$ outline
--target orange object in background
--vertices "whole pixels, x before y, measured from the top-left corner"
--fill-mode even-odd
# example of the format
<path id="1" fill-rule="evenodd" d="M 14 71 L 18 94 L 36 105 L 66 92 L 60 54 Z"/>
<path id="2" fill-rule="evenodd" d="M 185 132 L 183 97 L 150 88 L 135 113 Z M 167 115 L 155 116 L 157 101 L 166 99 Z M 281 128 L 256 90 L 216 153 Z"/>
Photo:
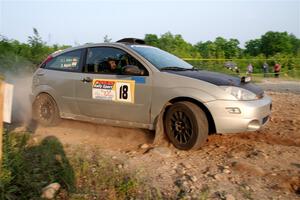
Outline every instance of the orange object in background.
<path id="1" fill-rule="evenodd" d="M 279 76 L 280 71 L 281 69 L 281 65 L 278 63 L 277 62 L 274 66 L 275 79 L 276 78 L 280 77 Z"/>

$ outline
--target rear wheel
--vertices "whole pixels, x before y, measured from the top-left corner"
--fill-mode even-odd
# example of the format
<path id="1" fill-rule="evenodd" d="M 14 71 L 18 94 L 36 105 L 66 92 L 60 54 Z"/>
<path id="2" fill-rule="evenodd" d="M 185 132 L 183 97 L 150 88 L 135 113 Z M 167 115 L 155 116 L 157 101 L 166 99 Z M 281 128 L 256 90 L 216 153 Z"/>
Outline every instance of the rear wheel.
<path id="1" fill-rule="evenodd" d="M 164 118 L 164 125 L 166 133 L 169 139 L 173 144 L 176 148 L 184 150 L 194 149 L 198 149 L 206 142 L 208 135 L 208 121 L 205 114 L 201 108 L 194 104 L 190 102 L 182 101 L 184 102 L 178 102 L 173 104 L 167 111 Z"/>
<path id="2" fill-rule="evenodd" d="M 50 95 L 46 94 L 41 94 L 36 97 L 36 99 L 33 105 L 33 118 L 39 123 L 45 126 L 52 126 L 57 125 L 60 119 L 59 112 L 59 110 L 56 103 L 52 97 Z"/>

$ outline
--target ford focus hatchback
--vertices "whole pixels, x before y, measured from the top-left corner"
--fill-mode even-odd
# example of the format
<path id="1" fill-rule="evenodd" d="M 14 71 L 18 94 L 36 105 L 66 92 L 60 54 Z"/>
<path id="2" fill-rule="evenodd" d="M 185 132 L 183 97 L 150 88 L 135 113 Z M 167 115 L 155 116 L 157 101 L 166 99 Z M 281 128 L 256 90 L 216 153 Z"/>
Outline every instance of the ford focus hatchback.
<path id="1" fill-rule="evenodd" d="M 155 130 L 161 124 L 163 131 L 176 148 L 187 150 L 192 149 L 197 149 L 203 145 L 207 139 L 209 133 L 232 133 L 258 130 L 266 123 L 271 112 L 271 99 L 258 87 L 244 78 L 235 77 L 213 72 L 199 70 L 175 56 L 157 48 L 147 45 L 141 40 L 127 38 L 114 43 L 88 44 L 53 53 L 42 63 L 33 76 L 31 97 L 33 106 L 33 117 L 42 125 L 49 126 L 57 124 L 60 118 L 64 118 L 127 127 L 134 127 Z"/>

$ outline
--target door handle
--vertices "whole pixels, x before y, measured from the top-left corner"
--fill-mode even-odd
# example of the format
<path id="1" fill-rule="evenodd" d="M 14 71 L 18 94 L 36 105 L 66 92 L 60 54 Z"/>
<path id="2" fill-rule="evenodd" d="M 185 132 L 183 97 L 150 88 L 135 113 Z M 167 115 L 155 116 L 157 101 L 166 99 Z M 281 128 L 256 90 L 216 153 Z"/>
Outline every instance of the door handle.
<path id="1" fill-rule="evenodd" d="M 85 83 L 88 82 L 92 82 L 92 79 L 90 77 L 86 77 L 81 80 L 81 81 Z"/>
<path id="2" fill-rule="evenodd" d="M 39 76 L 44 76 L 44 73 L 42 72 L 40 72 L 35 75 Z"/>

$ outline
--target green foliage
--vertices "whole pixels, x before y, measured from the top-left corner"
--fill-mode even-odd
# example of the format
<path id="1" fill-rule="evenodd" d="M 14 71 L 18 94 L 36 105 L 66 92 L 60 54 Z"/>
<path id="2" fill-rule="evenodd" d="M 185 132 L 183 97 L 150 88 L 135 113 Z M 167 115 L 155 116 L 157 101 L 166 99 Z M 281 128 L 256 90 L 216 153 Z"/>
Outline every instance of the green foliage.
<path id="1" fill-rule="evenodd" d="M 201 57 L 206 58 L 215 58 L 216 56 L 216 50 L 217 48 L 215 43 L 210 41 L 206 41 L 208 42 L 198 42 L 195 46 L 196 49 L 200 52 L 201 56 Z"/>
<path id="2" fill-rule="evenodd" d="M 263 62 L 267 61 L 271 70 L 275 62 L 279 62 L 282 66 L 283 71 L 288 70 L 292 71 L 299 70 L 299 62 L 296 58 L 300 58 L 300 39 L 286 32 L 275 32 L 269 31 L 259 38 L 250 40 L 245 43 L 245 48 L 243 49 L 239 46 L 240 42 L 236 39 L 226 39 L 218 36 L 214 41 L 201 41 L 194 45 L 185 41 L 182 36 L 178 34 L 174 35 L 168 32 L 160 36 L 153 34 L 146 34 L 144 39 L 146 44 L 158 47 L 185 59 L 189 59 L 189 62 L 196 66 L 201 68 L 224 72 L 229 72 L 224 67 L 225 61 L 234 61 L 243 73 L 250 61 L 254 66 L 254 73 L 262 73 L 262 66 Z M 38 30 L 34 28 L 33 35 L 28 37 L 28 43 L 21 43 L 15 40 L 10 40 L 0 35 L 0 73 L 6 71 L 33 71 L 39 63 L 40 63 L 51 53 L 59 49 L 63 49 L 69 47 L 56 45 L 50 46 L 45 43 L 39 34 Z M 103 41 L 111 43 L 111 39 L 106 34 Z M 297 74 L 298 72 L 293 73 L 291 74 Z M 198 59 L 202 59 L 200 62 Z"/>
<path id="3" fill-rule="evenodd" d="M 76 199 L 77 197 L 81 197 L 84 199 L 160 199 L 160 192 L 146 184 L 144 184 L 148 181 L 138 178 L 138 172 L 128 171 L 122 168 L 118 167 L 121 161 L 104 156 L 101 150 L 97 150 L 89 151 L 82 149 L 78 149 L 71 154 L 73 155 L 70 161 L 76 173 L 76 177 L 78 185 L 75 193 L 71 195 L 70 199 Z"/>
<path id="4" fill-rule="evenodd" d="M 33 35 L 28 37 L 28 43 L 21 43 L 16 40 L 10 40 L 0 35 L 0 72 L 7 71 L 13 71 L 11 72 L 34 70 L 38 64 L 39 64 L 50 54 L 60 49 L 64 49 L 68 47 L 64 45 L 62 46 L 57 45 L 49 46 L 43 41 L 37 30 L 38 29 L 33 28 Z"/>
<path id="5" fill-rule="evenodd" d="M 180 57 L 187 58 L 221 59 L 229 59 L 250 57 L 254 57 L 262 55 L 267 58 L 275 55 L 279 53 L 282 54 L 287 54 L 296 57 L 300 57 L 300 40 L 293 35 L 286 32 L 275 32 L 269 31 L 263 35 L 258 39 L 249 40 L 245 44 L 245 49 L 239 48 L 240 42 L 236 39 L 232 38 L 228 40 L 222 37 L 218 37 L 213 41 L 201 41 L 194 45 L 189 44 L 183 39 L 181 35 L 173 35 L 169 32 L 164 34 L 159 37 L 154 34 L 145 34 L 145 40 L 146 44 L 152 45 L 172 53 Z"/>
<path id="6" fill-rule="evenodd" d="M 250 55 L 252 56 L 256 56 L 260 54 L 264 54 L 266 57 L 270 57 L 275 55 L 279 53 L 282 54 L 289 54 L 295 56 L 299 56 L 300 48 L 300 39 L 297 38 L 293 35 L 286 32 L 274 32 L 270 31 L 262 35 L 260 39 L 251 40 L 247 42 L 246 43 L 246 48 L 245 53 Z"/>
<path id="7" fill-rule="evenodd" d="M 296 57 L 300 57 L 300 39 L 296 38 L 297 37 L 292 34 L 288 35 L 290 36 L 290 40 L 292 47 L 292 54 L 296 56 Z"/>
<path id="8" fill-rule="evenodd" d="M 300 69 L 299 63 L 300 51 L 300 40 L 293 35 L 285 32 L 272 32 L 270 31 L 261 36 L 261 38 L 247 41 L 245 45 L 245 49 L 239 48 L 240 42 L 236 39 L 226 39 L 218 36 L 214 41 L 207 41 L 203 42 L 201 41 L 194 45 L 185 42 L 181 35 L 172 35 L 169 31 L 159 37 L 154 34 L 145 34 L 145 40 L 146 44 L 152 45 L 172 53 L 186 60 L 194 66 L 198 68 L 230 74 L 237 75 L 237 73 L 224 67 L 225 62 L 234 62 L 239 69 L 241 74 L 245 73 L 250 62 L 254 67 L 254 73 L 263 74 L 263 63 L 267 62 L 269 66 L 269 72 L 272 73 L 275 62 L 281 63 L 282 67 L 281 73 L 284 73 L 286 77 L 290 77 L 299 78 L 298 74 Z"/>
<path id="9" fill-rule="evenodd" d="M 205 42 L 200 42 L 195 45 L 195 46 L 200 53 L 203 58 L 209 58 L 222 59 L 227 58 L 225 59 L 232 58 L 236 58 L 240 56 L 241 54 L 241 50 L 239 46 L 239 41 L 236 39 L 231 39 L 227 40 L 221 37 L 217 37 L 214 42 L 209 41 Z"/>
<path id="10" fill-rule="evenodd" d="M 66 157 L 61 143 L 54 137 L 45 138 L 39 145 L 31 145 L 30 137 L 29 133 L 6 133 L 4 135 L 4 152 L 3 163 L 0 175 L 0 199 L 40 199 L 42 188 L 53 182 L 59 182 L 66 191 L 73 191 L 74 187 L 74 172 Z"/>
<path id="11" fill-rule="evenodd" d="M 267 57 L 270 56 L 274 55 L 277 53 L 292 53 L 292 47 L 293 49 L 291 42 L 290 37 L 287 32 L 275 32 L 269 31 L 271 32 L 268 32 L 261 37 L 261 50 Z"/>
<path id="12" fill-rule="evenodd" d="M 67 158 L 63 147 L 59 140 L 53 136 L 46 137 L 40 142 L 31 137 L 30 133 L 24 132 L 14 133 L 5 131 L 3 143 L 3 160 L 2 167 L 0 171 L 0 199 L 11 200 L 25 200 L 29 199 L 36 200 L 40 199 L 43 188 L 53 182 L 58 182 L 62 187 L 57 195 L 57 199 L 161 199 L 161 195 L 159 191 L 147 184 L 147 180 L 138 179 L 138 172 L 127 171 L 119 166 L 120 161 L 106 157 L 100 149 L 83 149 L 79 147 L 70 150 Z"/>
<path id="13" fill-rule="evenodd" d="M 0 199 L 14 200 L 17 199 L 40 199 L 41 194 L 44 187 L 51 183 L 58 182 L 63 186 L 58 195 L 58 199 L 144 199 L 161 199 L 160 192 L 146 184 L 146 180 L 138 179 L 138 174 L 133 172 L 128 172 L 118 167 L 120 161 L 114 160 L 103 155 L 102 151 L 95 151 L 79 149 L 69 152 L 72 156 L 68 159 L 62 145 L 57 138 L 51 136 L 44 139 L 39 143 L 30 136 L 30 133 L 24 132 L 21 133 L 5 132 L 4 136 L 3 147 L 4 151 L 2 167 L 0 173 Z"/>
<path id="14" fill-rule="evenodd" d="M 107 36 L 109 35 L 105 35 L 103 39 L 103 42 L 108 43 L 110 43 L 112 39 Z"/>
<path id="15" fill-rule="evenodd" d="M 225 43 L 224 51 L 225 53 L 225 58 L 236 58 L 240 56 L 241 54 L 241 49 L 239 47 L 240 42 L 236 39 L 228 39 L 230 40 Z"/>
<path id="16" fill-rule="evenodd" d="M 146 34 L 144 39 L 146 44 L 153 46 L 154 46 L 158 47 L 159 43 L 159 39 L 157 35 L 155 34 Z"/>
<path id="17" fill-rule="evenodd" d="M 49 47 L 46 46 L 45 42 L 42 41 L 42 39 L 39 34 L 36 28 L 33 28 L 34 35 L 28 37 L 28 43 L 30 47 L 30 56 L 28 59 L 34 64 L 39 64 L 41 60 L 45 57 L 45 55 L 49 54 Z"/>
<path id="18" fill-rule="evenodd" d="M 246 48 L 245 53 L 248 54 L 252 56 L 256 56 L 260 54 L 261 52 L 262 47 L 261 40 L 259 39 L 255 39 L 253 40 L 247 41 L 245 45 Z"/>
<path id="19" fill-rule="evenodd" d="M 174 35 L 169 32 L 168 32 L 164 34 L 159 38 L 157 35 L 153 34 L 146 34 L 144 39 L 146 43 L 147 44 L 158 47 L 159 48 L 169 52 L 178 56 L 178 57 L 193 58 L 197 57 L 198 58 L 200 57 L 200 53 L 197 50 L 192 44 L 188 43 L 183 39 L 181 35 Z"/>

